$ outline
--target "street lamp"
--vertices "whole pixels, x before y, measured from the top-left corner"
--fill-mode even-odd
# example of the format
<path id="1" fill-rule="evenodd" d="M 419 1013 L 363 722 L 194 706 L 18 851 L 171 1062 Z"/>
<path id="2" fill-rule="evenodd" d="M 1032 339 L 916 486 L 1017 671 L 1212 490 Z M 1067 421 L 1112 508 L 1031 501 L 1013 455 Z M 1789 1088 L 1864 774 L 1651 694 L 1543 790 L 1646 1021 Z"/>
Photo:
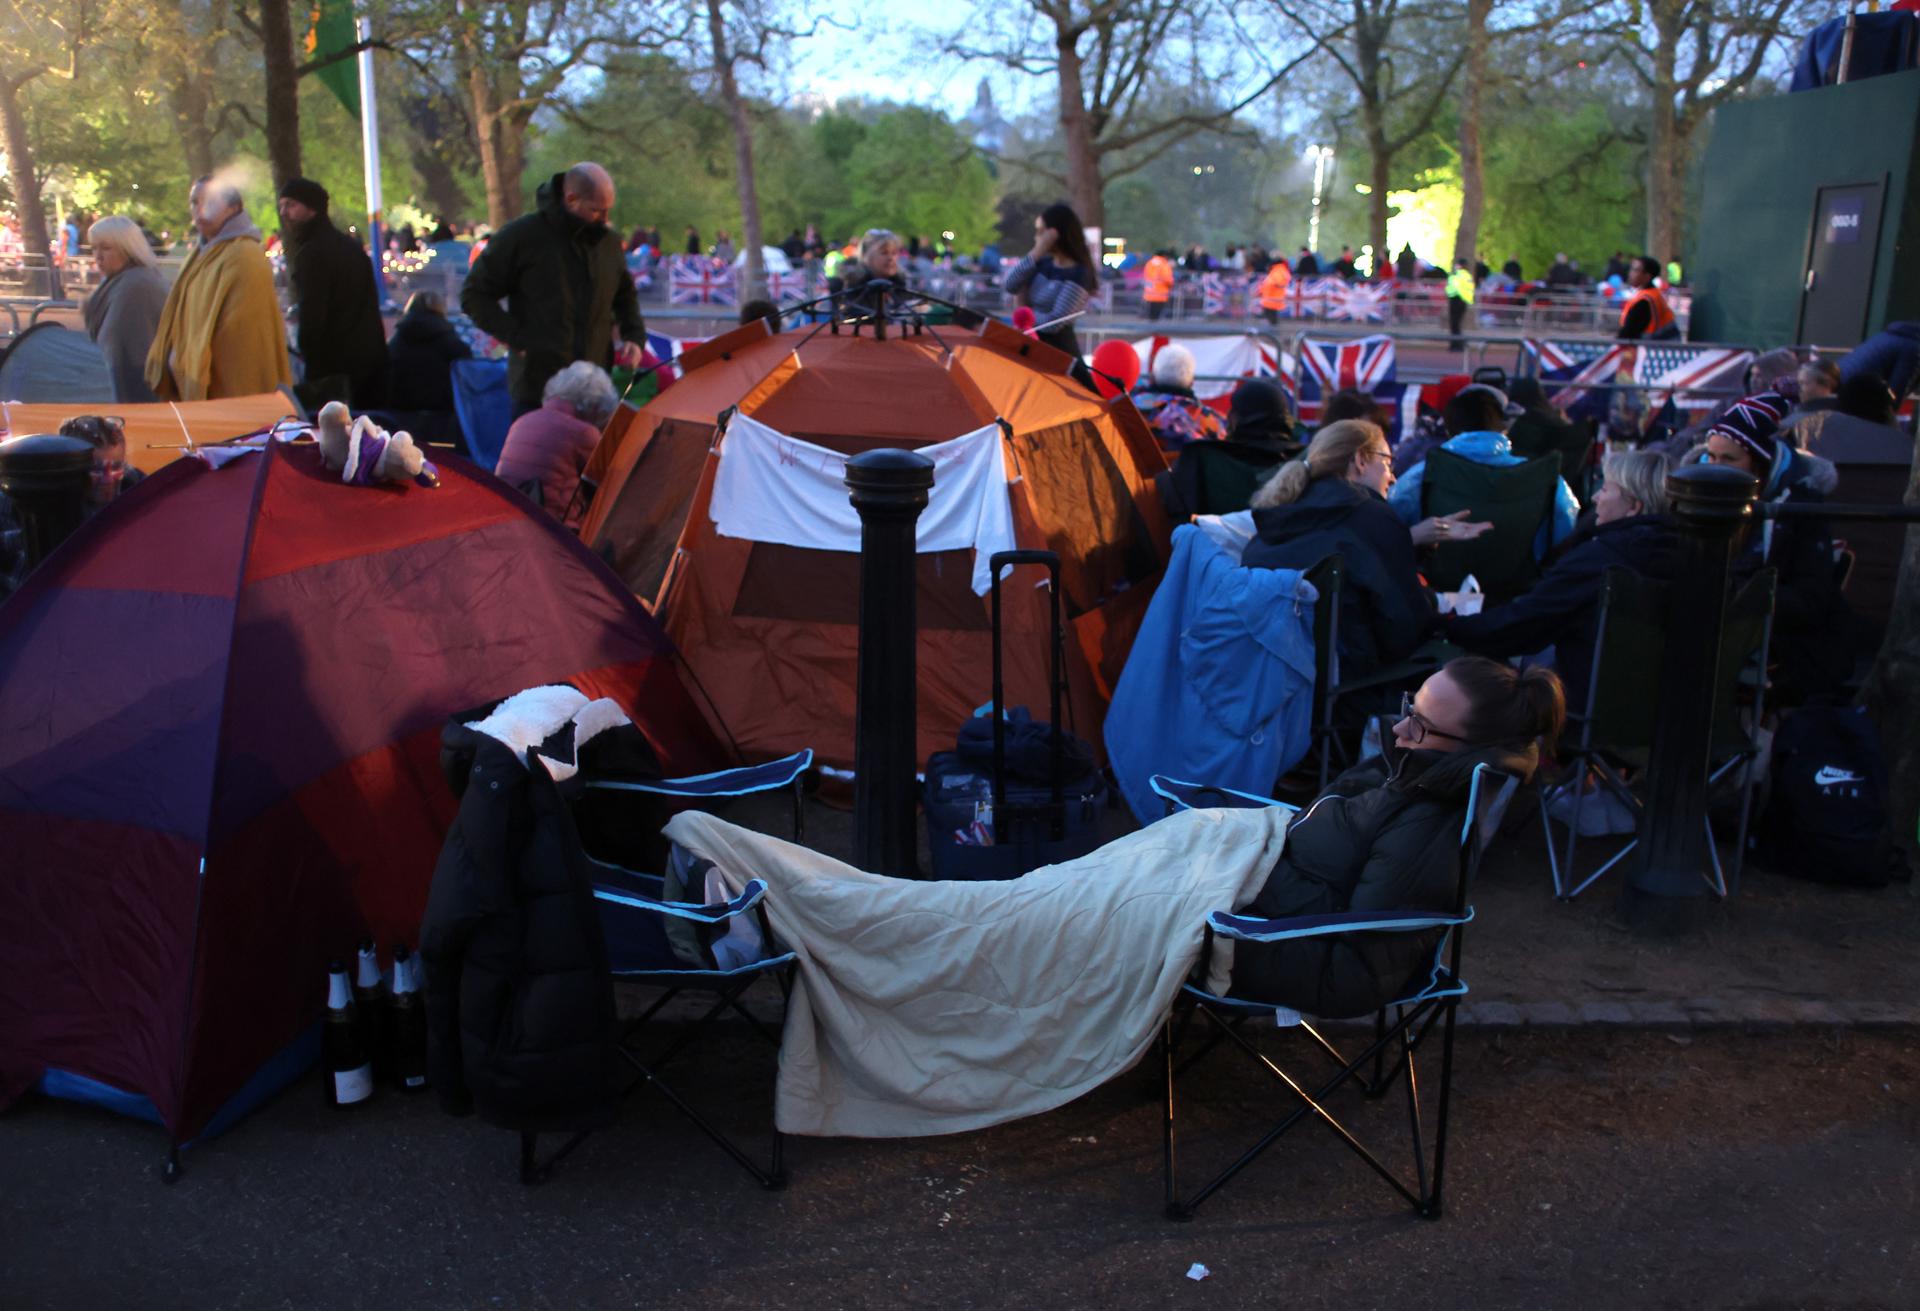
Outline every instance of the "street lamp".
<path id="1" fill-rule="evenodd" d="M 1314 161 L 1314 182 L 1308 244 L 1309 250 L 1317 251 L 1322 207 L 1326 175 L 1334 156 L 1333 147 L 1314 145 L 1307 148 L 1306 156 Z"/>

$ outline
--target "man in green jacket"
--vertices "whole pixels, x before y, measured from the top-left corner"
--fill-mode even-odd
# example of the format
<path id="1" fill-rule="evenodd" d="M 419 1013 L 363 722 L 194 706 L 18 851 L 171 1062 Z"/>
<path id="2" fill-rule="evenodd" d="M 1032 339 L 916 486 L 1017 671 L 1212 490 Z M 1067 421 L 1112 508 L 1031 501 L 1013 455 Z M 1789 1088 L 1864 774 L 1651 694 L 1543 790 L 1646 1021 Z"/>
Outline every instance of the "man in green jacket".
<path id="1" fill-rule="evenodd" d="M 480 328 L 510 348 L 509 385 L 517 413 L 539 408 L 546 381 L 566 366 L 582 359 L 604 368 L 639 365 L 646 332 L 619 238 L 607 224 L 616 197 L 612 178 L 600 164 L 582 162 L 538 188 L 536 210 L 501 226 L 472 265 L 461 293 L 461 308 Z"/>
<path id="2" fill-rule="evenodd" d="M 1450 350 L 1464 350 L 1465 344 L 1462 334 L 1462 323 L 1468 309 L 1474 304 L 1476 289 L 1471 260 L 1465 257 L 1457 257 L 1446 284 L 1449 315 Z"/>

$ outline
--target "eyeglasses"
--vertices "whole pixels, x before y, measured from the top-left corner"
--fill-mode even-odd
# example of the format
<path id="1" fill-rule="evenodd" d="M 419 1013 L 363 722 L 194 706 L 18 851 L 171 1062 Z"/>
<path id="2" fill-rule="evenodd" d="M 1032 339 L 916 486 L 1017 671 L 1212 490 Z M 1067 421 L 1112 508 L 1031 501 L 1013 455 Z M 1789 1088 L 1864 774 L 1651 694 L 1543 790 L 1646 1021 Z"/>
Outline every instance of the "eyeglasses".
<path id="1" fill-rule="evenodd" d="M 1470 741 L 1466 737 L 1441 730 L 1435 727 L 1414 709 L 1411 694 L 1403 692 L 1400 708 L 1400 721 L 1411 725 L 1410 740 L 1417 745 L 1424 742 L 1429 736 L 1461 742 Z"/>

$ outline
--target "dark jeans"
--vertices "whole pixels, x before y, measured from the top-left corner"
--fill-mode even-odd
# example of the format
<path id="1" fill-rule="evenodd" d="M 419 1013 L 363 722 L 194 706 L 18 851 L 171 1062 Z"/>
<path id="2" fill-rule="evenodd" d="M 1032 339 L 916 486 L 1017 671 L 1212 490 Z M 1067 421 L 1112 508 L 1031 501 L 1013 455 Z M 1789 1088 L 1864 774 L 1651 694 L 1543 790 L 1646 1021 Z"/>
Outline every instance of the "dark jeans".
<path id="1" fill-rule="evenodd" d="M 1168 302 L 1160 301 L 1149 301 L 1145 303 L 1147 319 L 1151 322 L 1159 321 L 1166 309 Z"/>
<path id="2" fill-rule="evenodd" d="M 1457 297 L 1449 297 L 1448 303 L 1449 331 L 1452 337 L 1449 348 L 1453 350 L 1464 350 L 1465 343 L 1461 333 L 1462 324 L 1469 303 Z"/>

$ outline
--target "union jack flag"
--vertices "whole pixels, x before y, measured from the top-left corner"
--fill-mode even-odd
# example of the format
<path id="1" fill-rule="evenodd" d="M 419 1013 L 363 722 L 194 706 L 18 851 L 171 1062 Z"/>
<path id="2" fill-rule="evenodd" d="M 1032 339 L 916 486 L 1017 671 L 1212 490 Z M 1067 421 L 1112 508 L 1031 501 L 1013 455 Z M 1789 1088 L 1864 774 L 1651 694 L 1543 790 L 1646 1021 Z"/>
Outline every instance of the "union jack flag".
<path id="1" fill-rule="evenodd" d="M 1297 394 L 1301 421 L 1311 424 L 1317 422 L 1325 399 L 1338 390 L 1356 389 L 1380 396 L 1383 385 L 1395 383 L 1395 342 L 1392 336 L 1381 334 L 1350 340 L 1322 341 L 1302 339 Z M 1401 395 L 1396 388 L 1388 403 L 1397 404 Z"/>
<path id="2" fill-rule="evenodd" d="M 1284 317 L 1296 318 L 1323 317 L 1326 310 L 1326 283 L 1340 281 L 1336 278 L 1308 277 L 1295 277 L 1289 285 L 1286 303 L 1281 312 Z"/>
<path id="3" fill-rule="evenodd" d="M 1230 312 L 1233 293 L 1240 289 L 1230 287 L 1225 276 L 1217 273 L 1204 273 L 1200 280 L 1203 299 L 1203 314 L 1210 316 L 1222 316 Z"/>
<path id="4" fill-rule="evenodd" d="M 1337 293 L 1329 294 L 1327 316 L 1332 320 L 1385 322 L 1393 291 L 1393 284 L 1390 280 L 1376 283 L 1342 283 Z"/>
<path id="5" fill-rule="evenodd" d="M 1573 418 L 1606 419 L 1615 383 L 1633 376 L 1636 354 L 1634 343 L 1622 343 L 1528 339 L 1522 344 L 1535 368 L 1550 402 Z"/>
<path id="6" fill-rule="evenodd" d="M 702 256 L 679 255 L 669 258 L 669 304 L 708 304 L 733 305 L 738 301 L 732 270 L 725 262 Z"/>
<path id="7" fill-rule="evenodd" d="M 809 298 L 809 278 L 804 270 L 795 270 L 783 273 L 769 270 L 766 274 L 768 295 L 776 304 L 801 302 Z"/>

